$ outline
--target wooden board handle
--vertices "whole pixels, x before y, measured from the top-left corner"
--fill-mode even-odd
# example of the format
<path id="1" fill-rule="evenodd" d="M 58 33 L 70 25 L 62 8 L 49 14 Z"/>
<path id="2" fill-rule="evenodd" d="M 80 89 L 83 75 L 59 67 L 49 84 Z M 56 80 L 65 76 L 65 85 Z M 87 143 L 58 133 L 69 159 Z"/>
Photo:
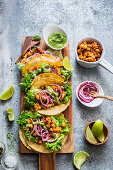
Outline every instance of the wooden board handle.
<path id="1" fill-rule="evenodd" d="M 39 153 L 39 170 L 56 170 L 55 156 L 55 153 L 49 153 L 47 154 Z"/>

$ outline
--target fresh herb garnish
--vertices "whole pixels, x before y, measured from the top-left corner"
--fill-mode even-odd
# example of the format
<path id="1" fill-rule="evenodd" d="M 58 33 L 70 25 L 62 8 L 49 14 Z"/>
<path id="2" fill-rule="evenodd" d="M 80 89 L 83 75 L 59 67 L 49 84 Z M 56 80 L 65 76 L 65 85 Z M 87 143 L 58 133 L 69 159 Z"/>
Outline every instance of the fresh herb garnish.
<path id="1" fill-rule="evenodd" d="M 38 35 L 36 35 L 32 37 L 32 41 L 38 41 L 42 38 Z"/>
<path id="2" fill-rule="evenodd" d="M 7 135 L 7 145 L 9 150 L 14 150 L 15 148 L 14 142 L 16 141 L 16 138 L 14 133 L 12 133 L 8 132 Z"/>

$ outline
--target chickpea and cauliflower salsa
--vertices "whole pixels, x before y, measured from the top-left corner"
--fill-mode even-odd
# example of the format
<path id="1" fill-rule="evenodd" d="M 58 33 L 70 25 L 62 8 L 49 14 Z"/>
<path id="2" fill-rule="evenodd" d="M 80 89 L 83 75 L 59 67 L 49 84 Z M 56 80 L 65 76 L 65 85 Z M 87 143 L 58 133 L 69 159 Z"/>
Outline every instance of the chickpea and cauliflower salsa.
<path id="1" fill-rule="evenodd" d="M 78 47 L 77 51 L 79 59 L 85 61 L 90 62 L 94 62 L 99 60 L 101 56 L 102 52 L 102 50 L 103 50 L 101 46 L 96 42 L 83 41 Z"/>

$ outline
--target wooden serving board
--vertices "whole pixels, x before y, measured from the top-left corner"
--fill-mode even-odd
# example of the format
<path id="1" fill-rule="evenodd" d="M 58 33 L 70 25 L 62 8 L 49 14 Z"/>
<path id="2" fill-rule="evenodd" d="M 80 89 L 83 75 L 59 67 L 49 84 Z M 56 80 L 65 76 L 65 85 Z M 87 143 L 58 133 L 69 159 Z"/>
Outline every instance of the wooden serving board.
<path id="1" fill-rule="evenodd" d="M 71 132 L 70 132 L 67 140 L 63 147 L 63 149 L 57 152 L 56 153 L 73 153 L 74 151 L 74 144 L 73 127 L 73 120 L 72 103 L 72 97 L 71 100 L 69 107 L 62 113 L 66 116 L 65 117 L 69 122 L 71 128 Z M 54 154 L 39 154 L 39 168 L 40 170 L 55 170 L 55 153 L 53 153 Z M 32 41 L 32 37 L 25 37 L 23 38 L 22 49 L 22 53 L 24 53 L 28 47 L 28 46 L 36 44 L 37 43 Z M 20 153 L 35 153 L 29 150 L 22 144 L 21 139 L 19 142 L 19 147 Z M 68 56 L 70 60 L 69 47 L 69 41 L 68 44 L 62 51 L 63 57 Z M 21 98 L 20 111 L 22 112 L 24 109 L 24 94 L 25 93 L 21 92 Z M 38 46 L 45 50 L 48 48 L 46 44 L 42 38 L 41 37 L 40 44 L 39 42 Z M 51 168 L 48 163 L 48 166 L 47 164 L 46 162 L 46 164 L 45 166 L 44 163 L 42 168 L 42 163 L 46 161 L 47 162 L 50 162 L 51 159 Z M 22 80 L 24 78 L 21 78 L 21 82 Z M 50 168 L 49 169 L 47 168 L 48 167 Z"/>

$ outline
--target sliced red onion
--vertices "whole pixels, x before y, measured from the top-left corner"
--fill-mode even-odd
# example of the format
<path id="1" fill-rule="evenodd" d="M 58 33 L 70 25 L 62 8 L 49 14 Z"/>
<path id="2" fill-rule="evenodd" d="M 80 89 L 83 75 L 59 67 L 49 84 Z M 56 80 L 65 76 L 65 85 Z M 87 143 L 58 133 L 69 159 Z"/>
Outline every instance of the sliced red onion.
<path id="1" fill-rule="evenodd" d="M 40 95 L 40 101 L 43 106 L 47 107 L 51 107 L 52 105 L 53 104 L 49 104 L 50 98 L 51 95 L 50 95 L 49 91 L 45 90 L 43 90 Z M 42 100 L 42 96 L 44 93 L 47 101 L 45 104 Z M 46 95 L 49 94 L 49 96 Z"/>
<path id="2" fill-rule="evenodd" d="M 44 130 L 44 132 L 42 134 L 42 141 L 47 141 L 49 138 L 49 131 L 48 130 Z"/>
<path id="3" fill-rule="evenodd" d="M 56 57 L 55 61 L 59 61 L 60 59 L 60 57 L 54 56 Z"/>
<path id="4" fill-rule="evenodd" d="M 63 94 L 62 89 L 60 86 L 61 85 L 55 84 L 50 84 L 53 85 L 57 87 L 59 87 L 54 91 L 57 92 L 59 91 L 59 95 L 60 94 L 58 98 L 60 99 L 62 96 L 62 92 Z"/>
<path id="5" fill-rule="evenodd" d="M 34 94 L 37 94 L 41 92 L 43 90 L 39 90 Z"/>
<path id="6" fill-rule="evenodd" d="M 58 75 L 57 74 L 57 73 L 55 69 L 51 68 L 49 69 L 54 72 L 54 74 Z"/>
<path id="7" fill-rule="evenodd" d="M 49 143 L 54 142 L 58 139 L 58 134 L 56 133 L 52 133 L 56 135 L 56 138 L 52 140 L 47 140 L 47 142 L 51 142 Z"/>
<path id="8" fill-rule="evenodd" d="M 35 130 L 34 128 L 30 134 L 29 138 L 29 142 L 30 144 L 30 139 L 32 134 L 33 134 Z"/>
<path id="9" fill-rule="evenodd" d="M 49 51 L 44 51 L 44 54 L 52 55 L 53 54 Z"/>

